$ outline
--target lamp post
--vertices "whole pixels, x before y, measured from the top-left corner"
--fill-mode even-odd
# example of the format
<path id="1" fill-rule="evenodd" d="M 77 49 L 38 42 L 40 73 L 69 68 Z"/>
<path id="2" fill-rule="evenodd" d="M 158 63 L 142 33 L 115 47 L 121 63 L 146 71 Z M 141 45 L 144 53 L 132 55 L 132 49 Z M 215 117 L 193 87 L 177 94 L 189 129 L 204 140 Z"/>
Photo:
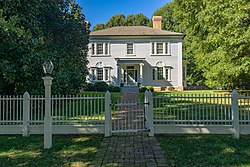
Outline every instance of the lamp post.
<path id="1" fill-rule="evenodd" d="M 44 126 L 44 149 L 50 149 L 52 146 L 52 124 L 51 107 L 51 91 L 52 79 L 53 79 L 51 76 L 53 69 L 53 65 L 51 61 L 50 60 L 46 60 L 43 65 L 43 69 L 45 74 L 45 77 L 41 78 L 44 80 L 45 92 L 45 109 Z"/>

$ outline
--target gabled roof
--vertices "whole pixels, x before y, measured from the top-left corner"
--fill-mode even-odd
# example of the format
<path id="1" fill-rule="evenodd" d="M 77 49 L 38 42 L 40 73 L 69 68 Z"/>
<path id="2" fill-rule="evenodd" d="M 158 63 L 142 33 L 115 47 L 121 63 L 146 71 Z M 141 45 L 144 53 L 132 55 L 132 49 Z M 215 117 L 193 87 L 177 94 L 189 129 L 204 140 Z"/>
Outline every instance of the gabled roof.
<path id="1" fill-rule="evenodd" d="M 174 32 L 162 30 L 154 28 L 143 26 L 117 26 L 119 27 L 114 27 L 106 29 L 91 32 L 90 35 L 91 36 L 180 36 L 184 37 L 185 35 L 186 34 Z"/>

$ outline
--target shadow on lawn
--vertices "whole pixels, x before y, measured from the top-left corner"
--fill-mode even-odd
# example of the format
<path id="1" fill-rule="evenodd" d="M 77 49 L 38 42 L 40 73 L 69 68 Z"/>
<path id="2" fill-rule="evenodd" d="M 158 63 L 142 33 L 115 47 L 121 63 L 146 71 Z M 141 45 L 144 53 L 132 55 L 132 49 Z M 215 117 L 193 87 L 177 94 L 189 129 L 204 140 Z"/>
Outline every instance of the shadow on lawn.
<path id="1" fill-rule="evenodd" d="M 0 137 L 0 162 L 1 166 L 87 166 L 93 164 L 93 160 L 98 149 L 102 141 L 103 137 L 100 135 L 83 135 L 59 135 L 53 136 L 53 145 L 52 149 L 48 150 L 43 149 L 43 135 L 33 135 L 29 137 L 24 137 L 15 135 L 4 135 Z"/>
<path id="2" fill-rule="evenodd" d="M 236 139 L 229 135 L 178 135 L 172 136 L 162 135 L 157 137 L 159 142 L 160 142 L 161 146 L 165 153 L 165 157 L 167 157 L 167 161 L 169 166 L 250 166 L 250 135 L 242 136 L 240 140 Z"/>

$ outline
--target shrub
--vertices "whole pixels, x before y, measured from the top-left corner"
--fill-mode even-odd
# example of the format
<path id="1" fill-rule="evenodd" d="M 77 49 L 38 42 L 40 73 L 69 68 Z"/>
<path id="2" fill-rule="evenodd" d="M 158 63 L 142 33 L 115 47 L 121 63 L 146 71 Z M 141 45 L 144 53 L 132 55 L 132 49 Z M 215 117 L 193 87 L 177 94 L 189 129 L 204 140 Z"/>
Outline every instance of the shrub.
<path id="1" fill-rule="evenodd" d="M 169 87 L 168 88 L 169 91 L 174 91 L 176 89 L 172 86 L 171 86 Z"/>
<path id="2" fill-rule="evenodd" d="M 108 84 L 105 82 L 96 82 L 94 85 L 94 86 L 96 90 L 96 91 L 103 92 L 107 91 L 108 89 Z"/>
<path id="3" fill-rule="evenodd" d="M 83 90 L 86 91 L 96 91 L 94 86 L 95 85 L 91 83 L 87 83 L 86 86 L 85 84 Z"/>
<path id="4" fill-rule="evenodd" d="M 155 89 L 151 86 L 141 86 L 139 89 L 140 92 L 145 92 L 147 89 L 149 92 L 149 89 L 152 93 L 154 90 Z"/>
<path id="5" fill-rule="evenodd" d="M 151 86 L 147 86 L 146 89 L 152 91 L 150 92 L 154 92 L 154 88 Z"/>
<path id="6" fill-rule="evenodd" d="M 108 88 L 109 91 L 112 92 L 120 92 L 120 87 L 118 86 L 109 85 Z"/>
<path id="7" fill-rule="evenodd" d="M 147 90 L 146 86 L 140 86 L 139 89 L 140 92 L 145 92 Z"/>

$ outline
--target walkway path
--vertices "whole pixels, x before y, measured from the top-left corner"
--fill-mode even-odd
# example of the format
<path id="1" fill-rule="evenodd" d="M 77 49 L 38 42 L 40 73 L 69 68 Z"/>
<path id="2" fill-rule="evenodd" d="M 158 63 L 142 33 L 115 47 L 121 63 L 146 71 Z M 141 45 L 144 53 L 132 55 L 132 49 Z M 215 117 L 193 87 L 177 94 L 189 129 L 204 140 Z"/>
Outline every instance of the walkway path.
<path id="1" fill-rule="evenodd" d="M 102 167 L 110 167 L 108 166 L 117 167 L 163 167 L 167 166 L 165 158 L 162 150 L 160 146 L 155 137 L 148 137 L 147 132 L 138 132 L 136 133 L 122 133 L 113 136 L 109 138 L 104 138 L 102 143 L 100 149 L 96 155 L 95 166 Z M 120 130 L 129 129 L 131 130 L 135 128 L 144 129 L 144 109 L 139 106 L 124 105 L 117 109 L 117 114 L 114 115 L 113 125 L 114 127 L 118 126 Z M 126 103 L 135 102 L 139 102 L 139 94 L 122 94 L 121 100 Z M 116 131 L 116 128 L 112 129 Z"/>
<path id="2" fill-rule="evenodd" d="M 114 166 L 121 167 L 166 167 L 166 161 L 162 150 L 157 141 L 155 137 L 149 137 L 143 134 L 138 134 L 136 135 L 125 135 L 113 136 L 109 138 L 104 138 L 102 143 L 100 149 L 96 155 L 95 166 L 102 167 Z"/>

